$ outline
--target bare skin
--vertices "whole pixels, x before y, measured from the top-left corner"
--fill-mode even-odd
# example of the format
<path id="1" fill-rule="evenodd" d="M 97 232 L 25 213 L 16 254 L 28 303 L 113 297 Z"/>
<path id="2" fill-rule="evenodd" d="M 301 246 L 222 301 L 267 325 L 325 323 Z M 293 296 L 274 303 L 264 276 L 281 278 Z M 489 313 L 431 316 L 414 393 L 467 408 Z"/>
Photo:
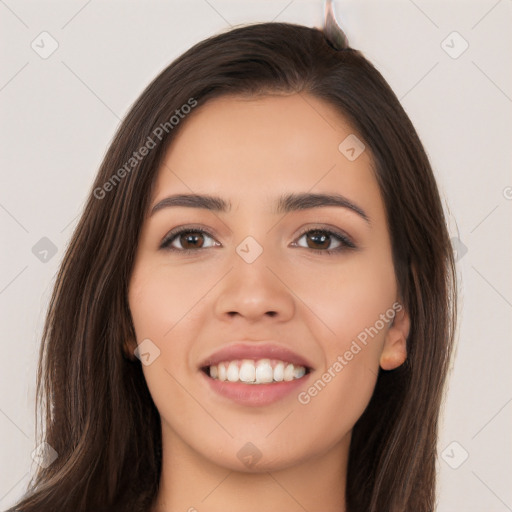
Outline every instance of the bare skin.
<path id="1" fill-rule="evenodd" d="M 337 147 L 353 130 L 329 104 L 303 93 L 252 98 L 224 97 L 207 102 L 188 117 L 159 169 L 151 207 L 173 194 L 210 194 L 231 202 L 231 210 L 223 212 L 182 206 L 164 207 L 145 218 L 129 288 L 129 299 L 137 340 L 126 340 L 129 351 L 147 338 L 159 348 L 160 356 L 142 369 L 162 422 L 163 450 L 162 475 L 154 512 L 297 511 L 344 512 L 349 444 L 353 426 L 366 408 L 374 389 L 379 367 L 390 371 L 405 362 L 410 319 L 402 306 L 391 321 L 376 323 L 400 301 L 392 259 L 391 246 L 384 206 L 367 149 L 351 162 Z M 313 368 L 295 391 L 270 404 L 259 406 L 238 404 L 212 390 L 199 364 L 216 350 L 238 340 L 256 344 L 271 341 L 306 358 Z M 340 194 L 363 210 L 369 221 L 347 207 L 323 206 L 277 214 L 272 211 L 279 196 L 290 193 Z M 378 331 L 351 357 L 346 355 L 358 335 L 374 325 Z M 159 247 L 173 227 L 193 227 L 196 235 L 178 235 L 168 243 L 175 251 Z M 249 264 L 236 249 L 250 236 L 258 245 L 241 245 L 251 252 L 259 246 L 263 252 Z M 351 249 L 330 234 L 320 237 L 326 230 L 344 234 L 356 247 Z M 322 377 L 328 383 L 315 392 L 307 392 Z M 249 463 L 240 455 L 252 450 L 256 463 Z M 341 356 L 345 364 L 335 366 Z"/>

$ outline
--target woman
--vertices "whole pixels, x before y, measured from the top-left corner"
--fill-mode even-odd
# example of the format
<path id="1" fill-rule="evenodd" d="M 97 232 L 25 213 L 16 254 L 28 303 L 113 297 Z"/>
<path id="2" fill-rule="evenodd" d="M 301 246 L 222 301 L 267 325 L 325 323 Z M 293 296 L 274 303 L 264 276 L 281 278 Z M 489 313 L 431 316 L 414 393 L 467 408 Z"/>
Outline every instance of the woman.
<path id="1" fill-rule="evenodd" d="M 140 96 L 124 120 L 105 157 L 61 267 L 45 324 L 38 379 L 38 396 L 45 405 L 45 441 L 57 455 L 41 466 L 26 495 L 11 511 L 143 511 L 208 510 L 426 512 L 434 509 L 438 417 L 452 348 L 455 307 L 454 261 L 438 191 L 426 153 L 407 115 L 380 73 L 338 33 L 282 23 L 263 23 L 234 29 L 196 44 L 161 73 Z"/>

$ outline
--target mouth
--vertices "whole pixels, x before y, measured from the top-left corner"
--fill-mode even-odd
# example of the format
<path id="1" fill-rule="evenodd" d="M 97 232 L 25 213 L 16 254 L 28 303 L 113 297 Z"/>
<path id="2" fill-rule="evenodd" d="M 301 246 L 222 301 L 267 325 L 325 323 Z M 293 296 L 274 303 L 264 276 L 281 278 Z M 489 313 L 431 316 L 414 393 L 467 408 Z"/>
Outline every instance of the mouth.
<path id="1" fill-rule="evenodd" d="M 283 398 L 299 387 L 303 385 L 313 370 L 312 366 L 307 360 L 287 349 L 276 345 L 252 343 L 252 344 L 238 344 L 225 347 L 202 362 L 199 369 L 212 391 L 241 405 L 257 406 L 270 404 Z"/>

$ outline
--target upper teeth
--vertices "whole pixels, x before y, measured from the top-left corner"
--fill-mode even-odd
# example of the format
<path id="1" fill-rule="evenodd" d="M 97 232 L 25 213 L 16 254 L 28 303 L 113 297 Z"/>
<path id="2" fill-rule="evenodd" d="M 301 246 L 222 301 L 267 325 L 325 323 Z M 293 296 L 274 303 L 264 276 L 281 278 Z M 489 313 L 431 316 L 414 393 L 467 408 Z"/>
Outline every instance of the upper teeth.
<path id="1" fill-rule="evenodd" d="M 259 384 L 275 382 L 288 381 L 301 378 L 305 375 L 306 371 L 305 367 L 301 366 L 296 366 L 290 363 L 275 360 L 263 359 L 257 361 L 244 359 L 224 362 L 209 367 L 209 373 L 210 377 L 223 381 L 236 382 L 242 382 L 250 384 Z"/>

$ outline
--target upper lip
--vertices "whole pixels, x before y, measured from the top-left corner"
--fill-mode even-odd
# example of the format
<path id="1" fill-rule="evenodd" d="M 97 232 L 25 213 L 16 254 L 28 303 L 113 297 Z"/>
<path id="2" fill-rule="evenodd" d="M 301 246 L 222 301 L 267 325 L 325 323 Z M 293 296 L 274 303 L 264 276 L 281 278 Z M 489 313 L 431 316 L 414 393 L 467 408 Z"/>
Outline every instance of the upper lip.
<path id="1" fill-rule="evenodd" d="M 203 360 L 199 366 L 201 368 L 216 365 L 222 362 L 227 361 L 248 359 L 250 360 L 271 359 L 275 359 L 294 364 L 296 366 L 302 366 L 311 370 L 313 365 L 305 358 L 286 347 L 270 342 L 253 342 L 247 343 L 239 342 L 223 346 L 219 349 Z"/>

